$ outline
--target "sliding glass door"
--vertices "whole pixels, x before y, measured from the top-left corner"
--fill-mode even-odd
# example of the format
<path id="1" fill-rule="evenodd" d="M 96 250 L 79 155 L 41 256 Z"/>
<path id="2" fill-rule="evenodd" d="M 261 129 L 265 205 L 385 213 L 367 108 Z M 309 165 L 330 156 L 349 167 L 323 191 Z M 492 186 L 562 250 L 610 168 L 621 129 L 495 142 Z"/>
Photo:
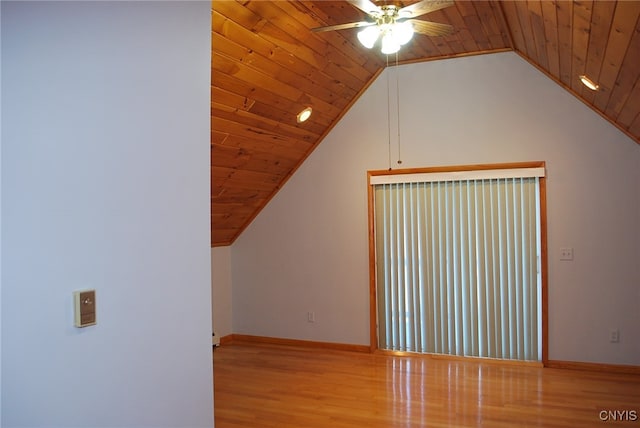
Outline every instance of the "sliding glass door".
<path id="1" fill-rule="evenodd" d="M 540 180 L 544 175 L 544 168 L 485 169 L 478 171 L 447 171 L 371 176 L 375 270 L 375 285 L 377 340 L 379 349 L 537 361 L 542 359 L 542 335 L 541 216 Z"/>

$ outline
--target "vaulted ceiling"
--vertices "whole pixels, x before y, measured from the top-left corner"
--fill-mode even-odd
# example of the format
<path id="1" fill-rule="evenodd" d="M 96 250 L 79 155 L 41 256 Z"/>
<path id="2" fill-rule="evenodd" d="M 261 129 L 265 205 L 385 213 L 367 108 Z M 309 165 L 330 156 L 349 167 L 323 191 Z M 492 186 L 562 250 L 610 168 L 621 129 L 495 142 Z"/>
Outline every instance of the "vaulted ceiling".
<path id="1" fill-rule="evenodd" d="M 376 49 L 367 50 L 356 40 L 356 29 L 312 33 L 311 28 L 364 20 L 367 15 L 348 1 L 279 1 L 214 0 L 212 4 L 211 178 L 212 247 L 231 244 L 282 186 L 385 67 L 388 59 Z M 418 35 L 399 51 L 398 61 L 403 63 L 505 51 L 514 51 L 640 144 L 640 1 L 456 1 L 453 6 L 424 15 L 419 19 L 449 24 L 456 28 L 452 34 L 436 37 Z M 296 115 L 307 106 L 313 107 L 313 115 L 305 123 L 297 123 Z M 586 75 L 601 87 L 593 92 L 580 84 L 579 75 Z M 387 0 L 375 4 L 413 5 L 417 0 L 397 1 Z"/>

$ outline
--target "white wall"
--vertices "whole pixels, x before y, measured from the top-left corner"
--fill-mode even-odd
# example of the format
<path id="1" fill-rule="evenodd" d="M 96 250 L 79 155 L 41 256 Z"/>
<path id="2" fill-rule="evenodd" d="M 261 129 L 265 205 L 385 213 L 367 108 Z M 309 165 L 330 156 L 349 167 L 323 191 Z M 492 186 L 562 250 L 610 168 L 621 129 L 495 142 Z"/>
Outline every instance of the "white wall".
<path id="1" fill-rule="evenodd" d="M 232 288 L 231 265 L 231 247 L 225 246 L 223 247 L 215 247 L 211 249 L 212 281 L 212 288 L 213 330 L 217 336 L 223 337 L 233 333 L 232 324 Z"/>
<path id="2" fill-rule="evenodd" d="M 210 286 L 209 151 L 210 4 L 206 2 L 2 2 L 2 425 L 8 427 L 30 426 L 89 427 L 211 427 L 213 423 Z M 98 325 L 82 329 L 73 328 L 72 291 L 85 288 L 96 288 Z"/>
<path id="3" fill-rule="evenodd" d="M 387 76 L 394 90 L 400 72 L 402 167 L 415 167 L 542 160 L 547 162 L 549 270 L 549 345 L 550 359 L 640 365 L 640 223 L 640 146 L 512 52 L 407 65 L 382 74 L 278 194 L 232 246 L 233 330 L 238 333 L 368 345 L 369 337 L 366 170 L 388 168 Z M 393 168 L 397 167 L 396 112 L 392 111 Z M 574 247 L 575 261 L 559 262 L 560 247 Z M 610 328 L 620 328 L 621 342 L 614 345 L 608 342 Z M 316 323 L 307 323 L 306 311 L 315 311 Z"/>

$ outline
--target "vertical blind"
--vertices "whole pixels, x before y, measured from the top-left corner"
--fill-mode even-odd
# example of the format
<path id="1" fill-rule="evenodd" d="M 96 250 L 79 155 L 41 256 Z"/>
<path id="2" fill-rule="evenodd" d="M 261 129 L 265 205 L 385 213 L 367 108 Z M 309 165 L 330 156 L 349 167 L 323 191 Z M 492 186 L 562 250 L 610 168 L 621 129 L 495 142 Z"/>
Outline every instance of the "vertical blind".
<path id="1" fill-rule="evenodd" d="M 381 349 L 522 360 L 541 360 L 540 273 L 540 216 L 539 179 L 534 172 L 534 176 L 469 179 L 452 179 L 437 177 L 435 181 L 419 181 L 389 182 L 380 178 L 374 186 L 374 210 L 376 257 L 376 290 L 378 318 L 378 345 Z"/>

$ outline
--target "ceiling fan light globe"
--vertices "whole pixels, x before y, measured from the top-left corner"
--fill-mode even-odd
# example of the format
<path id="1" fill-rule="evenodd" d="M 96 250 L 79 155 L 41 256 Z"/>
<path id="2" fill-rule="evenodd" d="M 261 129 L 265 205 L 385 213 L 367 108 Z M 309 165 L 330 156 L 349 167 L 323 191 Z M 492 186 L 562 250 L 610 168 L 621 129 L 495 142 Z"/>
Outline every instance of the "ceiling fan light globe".
<path id="1" fill-rule="evenodd" d="M 414 33 L 413 25 L 408 21 L 396 24 L 393 30 L 393 34 L 397 42 L 401 45 L 408 43 L 413 37 Z"/>
<path id="2" fill-rule="evenodd" d="M 379 28 L 376 26 L 369 26 L 358 32 L 357 35 L 358 39 L 363 46 L 369 49 L 373 47 L 379 36 Z"/>
<path id="3" fill-rule="evenodd" d="M 393 35 L 393 32 L 388 31 L 383 35 L 382 40 L 381 52 L 384 54 L 392 54 L 398 52 L 401 46 Z"/>

